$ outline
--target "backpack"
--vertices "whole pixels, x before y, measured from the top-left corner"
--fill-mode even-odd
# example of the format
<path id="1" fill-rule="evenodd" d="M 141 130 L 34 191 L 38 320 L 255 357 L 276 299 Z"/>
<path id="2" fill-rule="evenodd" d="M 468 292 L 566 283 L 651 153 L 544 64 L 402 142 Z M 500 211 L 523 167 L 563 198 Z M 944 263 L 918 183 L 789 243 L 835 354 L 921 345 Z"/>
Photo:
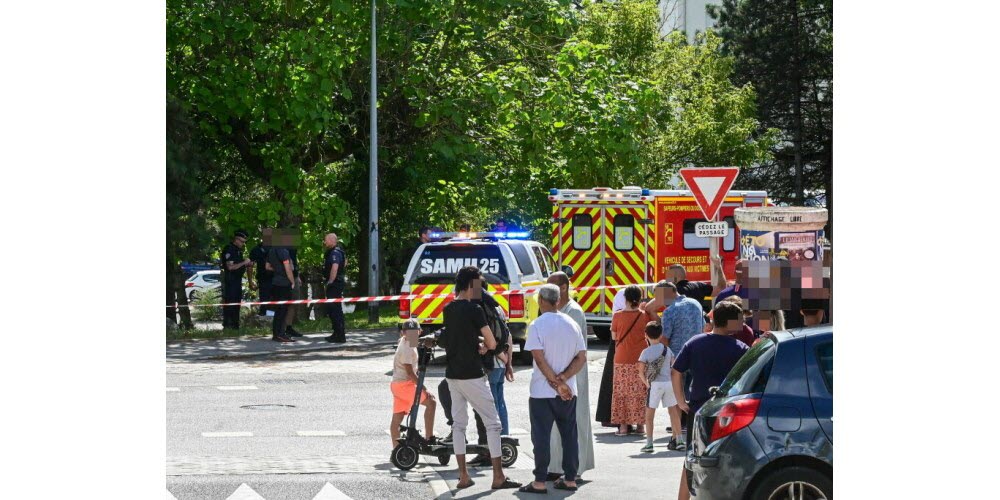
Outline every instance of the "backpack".
<path id="1" fill-rule="evenodd" d="M 501 316 L 497 309 L 501 305 L 490 295 L 484 292 L 481 304 L 487 319 L 487 323 L 494 335 L 498 345 L 487 355 L 493 355 L 506 351 L 510 341 L 510 332 L 507 323 Z"/>

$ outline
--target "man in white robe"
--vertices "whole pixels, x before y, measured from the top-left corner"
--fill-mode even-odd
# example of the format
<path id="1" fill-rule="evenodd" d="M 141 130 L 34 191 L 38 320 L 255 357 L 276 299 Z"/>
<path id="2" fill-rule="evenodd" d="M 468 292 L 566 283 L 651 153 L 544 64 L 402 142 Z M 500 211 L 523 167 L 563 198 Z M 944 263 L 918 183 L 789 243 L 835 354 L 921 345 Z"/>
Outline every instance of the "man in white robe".
<path id="1" fill-rule="evenodd" d="M 587 365 L 575 375 L 577 387 L 577 395 L 578 399 L 576 409 L 579 450 L 579 464 L 577 472 L 577 478 L 585 471 L 593 469 L 595 465 L 594 452 L 594 442 L 590 417 L 591 409 L 589 402 L 589 389 Z M 580 305 L 570 298 L 570 281 L 568 276 L 560 271 L 549 275 L 547 282 L 560 287 L 560 299 L 556 306 L 559 311 L 570 316 L 579 326 L 585 346 L 587 342 L 587 329 L 585 313 Z M 550 443 L 551 455 L 549 469 L 549 477 L 554 479 L 556 475 L 562 475 L 562 449 L 557 432 L 553 432 Z"/>

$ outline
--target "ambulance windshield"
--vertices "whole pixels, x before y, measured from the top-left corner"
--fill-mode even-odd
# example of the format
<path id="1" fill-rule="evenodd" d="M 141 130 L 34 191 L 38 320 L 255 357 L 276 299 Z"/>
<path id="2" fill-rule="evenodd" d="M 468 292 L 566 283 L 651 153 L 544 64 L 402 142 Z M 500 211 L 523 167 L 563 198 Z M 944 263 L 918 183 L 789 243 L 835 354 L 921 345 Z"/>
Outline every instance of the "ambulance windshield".
<path id="1" fill-rule="evenodd" d="M 487 283 L 494 284 L 506 284 L 510 282 L 506 266 L 499 248 L 494 245 L 451 245 L 427 246 L 420 254 L 410 283 L 415 285 L 438 284 L 453 284 L 458 270 L 466 266 L 475 266 L 480 269 Z"/>

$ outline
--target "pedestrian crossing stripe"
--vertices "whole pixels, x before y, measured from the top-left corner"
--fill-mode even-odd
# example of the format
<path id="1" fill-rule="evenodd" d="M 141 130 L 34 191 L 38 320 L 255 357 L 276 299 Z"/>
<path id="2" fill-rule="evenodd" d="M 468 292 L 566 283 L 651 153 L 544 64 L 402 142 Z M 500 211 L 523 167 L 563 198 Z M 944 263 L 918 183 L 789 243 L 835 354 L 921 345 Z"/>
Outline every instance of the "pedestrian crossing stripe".
<path id="1" fill-rule="evenodd" d="M 217 386 L 217 390 L 227 391 L 250 390 L 257 390 L 258 388 L 252 385 L 245 386 Z"/>
<path id="2" fill-rule="evenodd" d="M 179 392 L 180 390 L 180 388 L 176 387 L 166 387 L 166 392 Z"/>
<path id="3" fill-rule="evenodd" d="M 177 498 L 168 490 L 167 489 L 165 500 L 177 500 Z"/>
<path id="4" fill-rule="evenodd" d="M 314 496 L 312 500 L 351 500 L 351 497 L 347 495 L 328 482 L 326 482 L 318 493 Z M 230 495 L 225 500 L 266 500 L 263 496 L 258 493 L 246 483 L 241 483 L 239 487 Z M 178 500 L 168 490 L 166 494 L 167 500 Z"/>
<path id="5" fill-rule="evenodd" d="M 265 500 L 264 498 L 245 483 L 243 483 L 225 500 Z"/>
<path id="6" fill-rule="evenodd" d="M 350 500 L 349 496 L 345 494 L 328 482 L 327 482 L 313 499 L 314 500 Z"/>

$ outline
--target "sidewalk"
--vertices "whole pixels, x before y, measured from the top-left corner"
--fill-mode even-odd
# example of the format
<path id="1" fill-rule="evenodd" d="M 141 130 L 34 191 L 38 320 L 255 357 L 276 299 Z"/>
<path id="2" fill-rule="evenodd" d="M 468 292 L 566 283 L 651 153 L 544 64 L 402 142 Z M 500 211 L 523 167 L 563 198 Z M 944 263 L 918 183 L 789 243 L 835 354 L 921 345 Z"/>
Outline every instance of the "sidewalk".
<path id="1" fill-rule="evenodd" d="M 346 349 L 398 343 L 399 335 L 397 329 L 381 329 L 377 330 L 348 330 L 346 335 L 348 342 L 341 344 L 330 343 L 323 339 L 330 333 L 308 334 L 292 343 L 280 343 L 272 341 L 269 337 L 248 337 L 202 340 L 169 341 L 166 346 L 166 359 L 172 361 L 188 361 L 259 356 L 280 353 Z"/>

